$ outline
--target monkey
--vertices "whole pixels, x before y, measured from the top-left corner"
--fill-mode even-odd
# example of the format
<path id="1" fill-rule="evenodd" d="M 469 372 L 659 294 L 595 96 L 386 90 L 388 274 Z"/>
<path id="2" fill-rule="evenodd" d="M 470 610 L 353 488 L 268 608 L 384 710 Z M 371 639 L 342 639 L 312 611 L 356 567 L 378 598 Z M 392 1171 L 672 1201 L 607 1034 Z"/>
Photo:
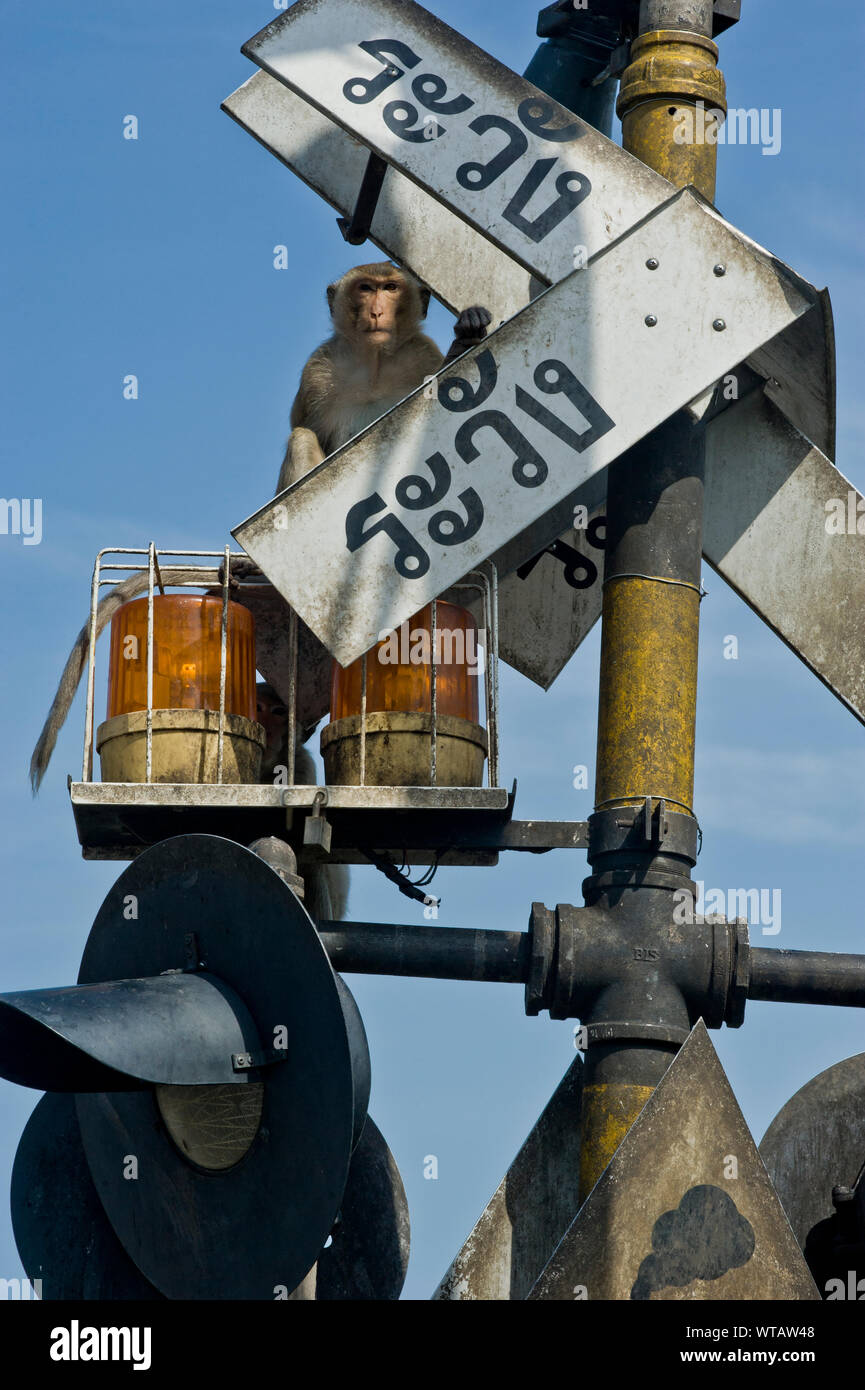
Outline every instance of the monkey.
<path id="1" fill-rule="evenodd" d="M 452 344 L 444 358 L 435 343 L 418 330 L 429 306 L 430 290 L 389 261 L 353 268 L 326 288 L 335 333 L 312 354 L 302 372 L 300 387 L 291 409 L 291 432 L 279 476 L 277 493 L 283 490 L 457 356 L 483 340 L 492 315 L 480 305 L 464 310 L 457 319 Z M 89 622 L 82 627 L 63 670 L 54 699 L 30 761 L 30 780 L 34 795 L 38 791 L 88 660 Z M 121 605 L 148 589 L 146 570 L 118 583 L 98 604 L 96 616 L 97 639 Z M 200 581 L 200 571 L 175 569 L 161 571 L 164 585 Z M 253 561 L 232 563 L 232 576 L 259 572 Z"/>
<path id="2" fill-rule="evenodd" d="M 347 866 L 327 863 L 306 865 L 304 872 L 304 905 L 313 920 L 342 920 L 347 909 L 349 874 Z M 257 719 L 265 729 L 266 740 L 259 782 L 272 785 L 277 768 L 288 766 L 288 711 L 277 692 L 267 682 L 259 682 L 256 687 Z M 306 725 L 298 725 L 294 777 L 297 785 L 317 785 L 318 779 L 312 756 L 304 745 L 315 730 L 318 720 Z"/>
<path id="3" fill-rule="evenodd" d="M 314 351 L 303 368 L 300 385 L 290 412 L 291 431 L 278 477 L 277 494 L 298 479 L 460 354 L 483 340 L 492 317 L 486 307 L 474 306 L 461 312 L 454 327 L 454 340 L 445 357 L 431 339 L 419 331 L 429 305 L 430 290 L 388 261 L 355 267 L 327 286 L 327 299 L 335 333 Z"/>

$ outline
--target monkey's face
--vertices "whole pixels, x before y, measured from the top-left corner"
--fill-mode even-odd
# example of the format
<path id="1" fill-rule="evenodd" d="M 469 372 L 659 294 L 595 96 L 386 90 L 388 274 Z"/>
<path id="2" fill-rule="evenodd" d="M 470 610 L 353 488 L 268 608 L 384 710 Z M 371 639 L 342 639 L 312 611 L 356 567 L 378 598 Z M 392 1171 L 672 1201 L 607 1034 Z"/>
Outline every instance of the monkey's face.
<path id="1" fill-rule="evenodd" d="M 349 272 L 327 290 L 334 324 L 337 330 L 361 347 L 391 350 L 414 332 L 425 313 L 424 293 L 416 282 L 388 263 L 379 265 L 359 267 Z"/>
<path id="2" fill-rule="evenodd" d="M 394 277 L 383 280 L 367 278 L 356 281 L 350 290 L 352 314 L 356 333 L 368 336 L 369 343 L 382 344 L 392 341 L 397 335 L 401 307 L 406 295 L 407 287 L 403 281 Z"/>

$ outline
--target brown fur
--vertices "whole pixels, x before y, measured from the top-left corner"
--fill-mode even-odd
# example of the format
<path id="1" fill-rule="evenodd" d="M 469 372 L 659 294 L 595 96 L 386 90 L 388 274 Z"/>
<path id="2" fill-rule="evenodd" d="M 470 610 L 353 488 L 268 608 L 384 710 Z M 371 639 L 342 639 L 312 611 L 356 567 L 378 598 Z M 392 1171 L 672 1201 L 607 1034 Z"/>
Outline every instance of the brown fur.
<path id="1" fill-rule="evenodd" d="M 315 350 L 304 367 L 290 416 L 291 432 L 279 476 L 277 493 L 293 483 L 438 371 L 446 361 L 484 338 L 484 328 L 475 337 L 458 333 L 446 359 L 432 339 L 420 332 L 420 323 L 426 314 L 431 293 L 411 276 L 388 261 L 353 268 L 327 288 L 327 295 L 335 334 Z"/>

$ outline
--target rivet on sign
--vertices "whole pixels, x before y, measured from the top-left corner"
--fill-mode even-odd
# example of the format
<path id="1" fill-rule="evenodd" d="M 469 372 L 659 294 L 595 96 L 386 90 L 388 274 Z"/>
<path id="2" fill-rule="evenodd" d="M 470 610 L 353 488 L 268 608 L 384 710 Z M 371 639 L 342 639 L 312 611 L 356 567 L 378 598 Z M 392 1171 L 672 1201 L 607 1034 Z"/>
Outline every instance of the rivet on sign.
<path id="1" fill-rule="evenodd" d="M 646 262 L 647 268 L 653 271 L 659 267 L 659 263 L 658 259 L 654 257 L 650 257 Z"/>
<path id="2" fill-rule="evenodd" d="M 726 273 L 726 265 L 719 263 L 714 266 L 713 272 L 716 277 L 723 277 Z"/>
<path id="3" fill-rule="evenodd" d="M 718 318 L 713 321 L 713 328 L 718 332 L 723 332 L 726 328 L 726 323 L 722 318 Z"/>
<path id="4" fill-rule="evenodd" d="M 648 314 L 645 318 L 644 322 L 647 326 L 652 327 L 656 326 L 658 321 L 657 316 L 653 314 Z"/>

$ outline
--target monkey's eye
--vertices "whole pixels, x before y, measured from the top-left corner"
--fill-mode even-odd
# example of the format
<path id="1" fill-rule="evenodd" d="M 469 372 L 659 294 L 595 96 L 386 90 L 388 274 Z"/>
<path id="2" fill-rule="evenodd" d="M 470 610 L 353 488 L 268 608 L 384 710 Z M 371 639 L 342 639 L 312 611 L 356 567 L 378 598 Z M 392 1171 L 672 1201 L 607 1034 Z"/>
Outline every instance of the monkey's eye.
<path id="1" fill-rule="evenodd" d="M 390 282 L 385 285 L 385 290 L 391 292 L 395 292 L 399 290 L 400 286 L 395 282 Z"/>
<path id="2" fill-rule="evenodd" d="M 273 717 L 282 718 L 287 716 L 287 708 L 283 705 L 274 705 L 271 710 Z"/>
<path id="3" fill-rule="evenodd" d="M 357 288 L 360 293 L 369 293 L 373 292 L 373 288 L 370 284 L 363 282 L 358 285 Z"/>

